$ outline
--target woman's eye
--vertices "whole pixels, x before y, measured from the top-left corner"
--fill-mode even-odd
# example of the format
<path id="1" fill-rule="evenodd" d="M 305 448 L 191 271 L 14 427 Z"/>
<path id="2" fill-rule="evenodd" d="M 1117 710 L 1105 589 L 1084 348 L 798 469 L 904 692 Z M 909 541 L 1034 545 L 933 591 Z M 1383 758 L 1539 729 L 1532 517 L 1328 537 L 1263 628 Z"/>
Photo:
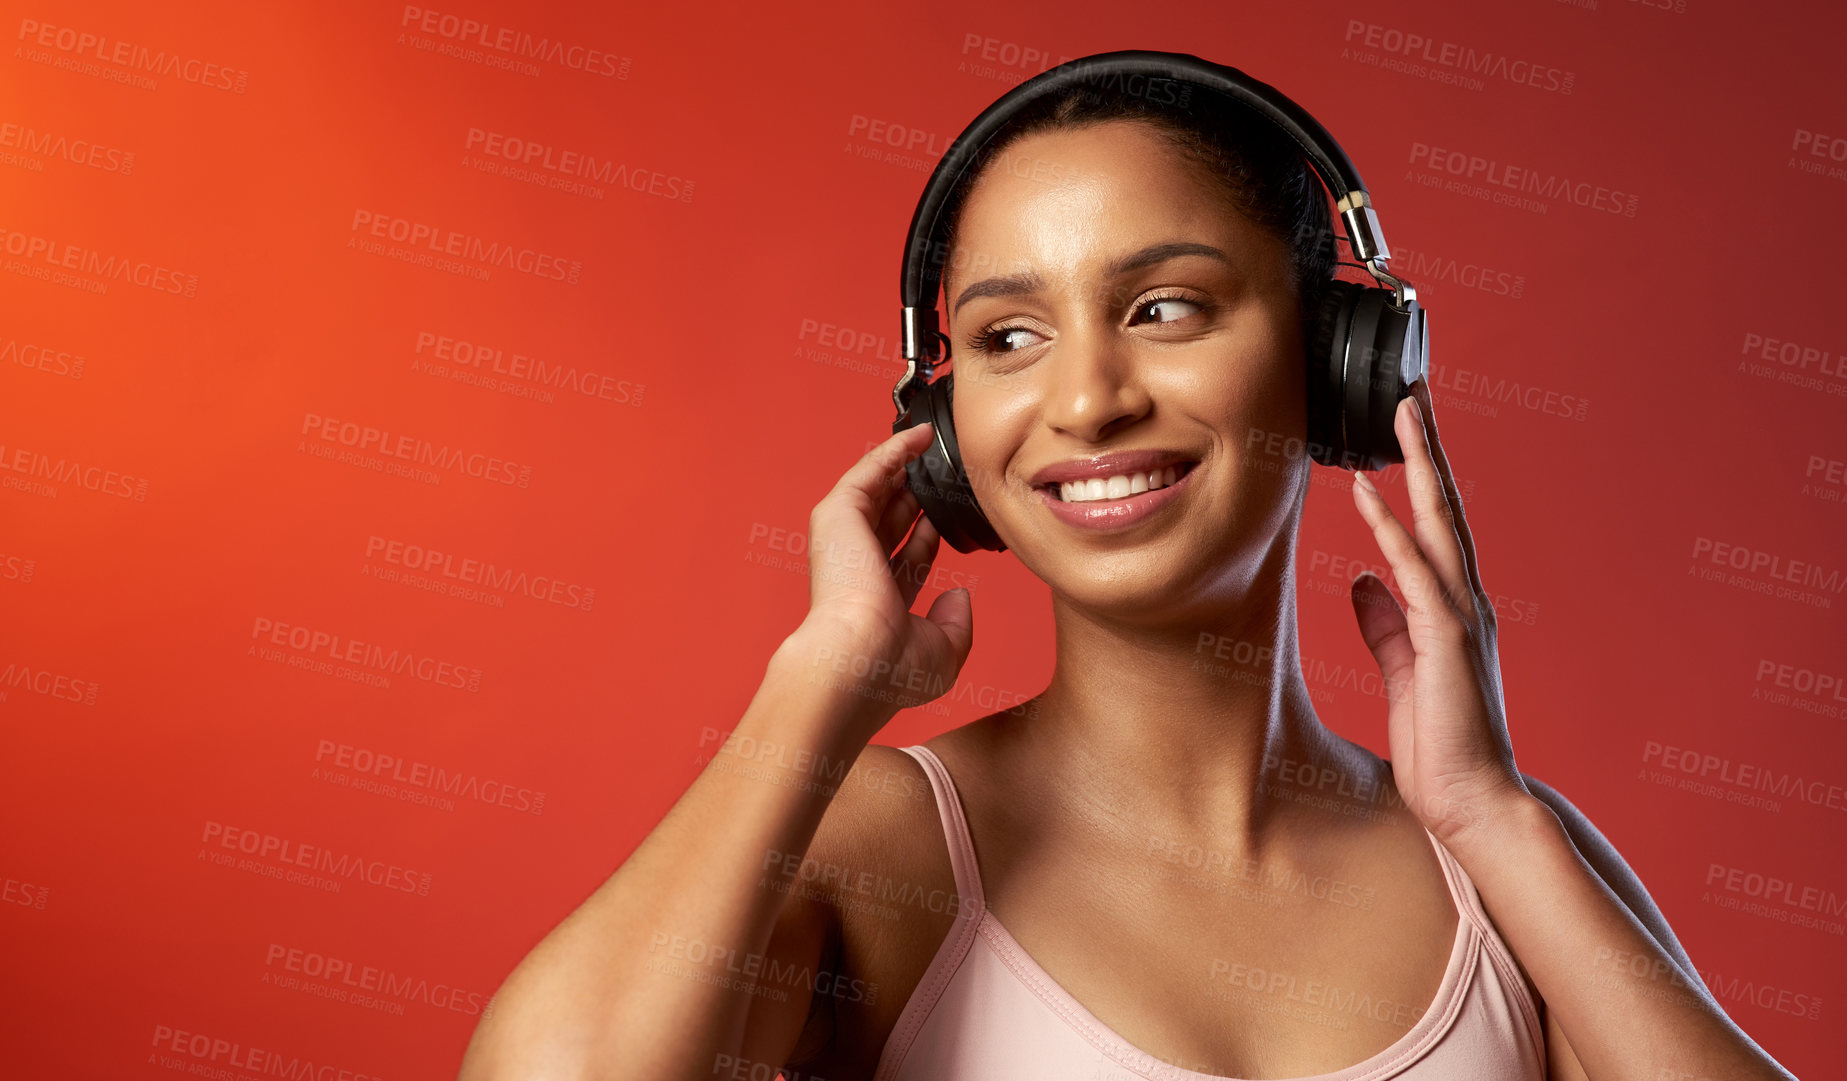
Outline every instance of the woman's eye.
<path id="1" fill-rule="evenodd" d="M 1168 297 L 1151 300 L 1138 309 L 1138 314 L 1162 309 L 1166 309 L 1167 317 L 1152 320 L 1157 323 L 1174 322 L 1192 313 L 1187 309 L 1198 310 L 1202 307 L 1194 302 L 1178 297 Z"/>
<path id="2" fill-rule="evenodd" d="M 974 346 L 978 351 L 1000 353 L 1019 351 L 1028 346 L 1031 342 L 1016 340 L 1013 335 L 1032 335 L 1033 331 L 1020 327 L 1001 327 L 985 331 L 977 336 Z"/>

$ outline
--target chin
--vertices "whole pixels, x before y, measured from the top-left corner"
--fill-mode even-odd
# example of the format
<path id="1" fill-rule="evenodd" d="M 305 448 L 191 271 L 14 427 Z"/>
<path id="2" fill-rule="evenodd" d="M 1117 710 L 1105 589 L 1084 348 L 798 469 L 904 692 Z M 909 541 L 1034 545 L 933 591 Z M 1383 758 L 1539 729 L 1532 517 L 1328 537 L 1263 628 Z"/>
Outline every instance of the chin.
<path id="1" fill-rule="evenodd" d="M 1073 605 L 1128 622 L 1158 624 L 1171 622 L 1198 602 L 1204 591 L 1194 570 L 1179 566 L 1177 561 L 1162 554 L 1160 547 L 1151 545 L 1114 551 L 1065 551 L 1052 556 L 1050 563 L 1029 564 L 1029 568 L 1057 594 Z"/>

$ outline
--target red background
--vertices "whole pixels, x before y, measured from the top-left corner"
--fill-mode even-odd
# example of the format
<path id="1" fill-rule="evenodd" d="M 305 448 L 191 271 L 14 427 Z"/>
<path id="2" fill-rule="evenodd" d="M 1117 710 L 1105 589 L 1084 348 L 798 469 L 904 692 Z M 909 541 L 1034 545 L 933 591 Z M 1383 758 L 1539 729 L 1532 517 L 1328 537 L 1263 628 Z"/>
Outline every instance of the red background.
<path id="1" fill-rule="evenodd" d="M 1747 806 L 1717 773 L 1704 793 L 1650 780 L 1666 748 L 1847 785 L 1846 691 L 1823 689 L 1772 702 L 1778 671 L 1843 677 L 1846 333 L 1820 250 L 1844 194 L 1842 162 L 1806 154 L 1800 133 L 1847 134 L 1838 52 L 1847 24 L 1838 6 L 1613 1 L 1367 5 L 1360 22 L 1571 72 L 1570 94 L 1491 77 L 1463 86 L 1357 59 L 1366 32 L 1331 5 L 927 4 L 876 15 L 844 2 L 769 13 L 632 4 L 599 14 L 478 1 L 433 10 L 609 53 L 618 75 L 541 61 L 534 75 L 452 56 L 391 5 L 202 6 L 193 13 L 48 1 L 13 10 L 0 69 L 0 122 L 64 141 L 0 145 L 6 275 L 0 277 L 0 736 L 6 1072 L 16 1076 L 157 1077 L 161 1025 L 395 1080 L 452 1076 L 481 1005 L 523 953 L 612 871 L 684 788 L 750 699 L 769 653 L 806 611 L 800 553 L 810 507 L 889 424 L 901 238 L 934 157 L 984 105 L 1047 61 L 1124 47 L 1183 50 L 1240 67 L 1292 95 L 1335 132 L 1372 187 L 1389 240 L 1432 312 L 1436 410 L 1503 621 L 1501 660 L 1519 764 L 1569 795 L 1625 853 L 1736 1020 L 1797 1075 L 1822 1074 L 1843 1008 L 1841 803 Z M 1324 717 L 1383 754 L 1385 713 L 1343 589 L 1361 564 L 1382 565 L 1337 472 L 1318 468 L 1303 533 L 1302 648 Z M 1038 691 L 1051 665 L 1046 588 L 1006 555 L 944 549 L 939 566 L 975 586 L 977 649 L 948 705 L 899 715 L 879 741 L 913 743 Z M 482 281 L 350 247 L 356 213 L 400 218 L 581 262 L 574 284 L 498 266 Z M 315 414 L 529 466 L 525 487 L 445 470 L 434 484 L 312 455 L 302 430 Z M 474 691 L 400 673 L 378 688 L 263 659 L 265 619 L 479 669 Z M 1637 196 L 1633 218 L 1555 198 L 1539 213 L 1420 183 L 1419 143 Z M 418 545 L 596 591 L 589 607 L 499 589 L 482 602 L 388 582 L 370 539 Z M 336 893 L 215 864 L 216 824 L 399 867 L 428 893 L 346 879 Z M 416 370 L 420 332 L 609 376 L 602 398 L 561 391 L 550 402 Z M 606 185 L 598 198 L 475 168 L 470 128 L 612 159 L 686 197 Z M 343 745 L 505 785 L 513 808 L 465 795 L 434 807 L 330 781 L 323 745 Z M 282 985 L 278 948 L 337 958 L 459 991 L 357 1007 Z M 1822 889 L 1833 930 L 1728 909 L 1706 882 L 1715 863 Z M 1704 578 L 1706 541 L 1820 566 L 1816 604 Z M 196 81 L 37 42 L 48 25 L 243 72 Z M 80 250 L 193 282 L 189 295 L 80 269 L 47 281 L 45 253 Z M 1745 353 L 1753 335 L 1828 352 L 1806 370 Z M 121 475 L 94 485 L 30 473 L 62 461 Z M 1759 1003 L 1764 986 L 1818 1000 L 1814 1019 Z M 906 161 L 870 133 L 917 143 Z"/>

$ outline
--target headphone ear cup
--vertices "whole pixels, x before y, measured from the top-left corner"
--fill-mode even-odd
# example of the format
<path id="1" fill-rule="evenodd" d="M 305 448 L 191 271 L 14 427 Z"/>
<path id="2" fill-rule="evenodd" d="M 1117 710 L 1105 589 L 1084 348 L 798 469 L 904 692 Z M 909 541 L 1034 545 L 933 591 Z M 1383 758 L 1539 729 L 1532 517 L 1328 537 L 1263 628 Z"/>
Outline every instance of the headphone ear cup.
<path id="1" fill-rule="evenodd" d="M 1383 289 L 1373 289 L 1380 297 L 1380 311 L 1367 368 L 1367 427 L 1369 438 L 1366 446 L 1358 449 L 1367 463 L 1359 468 L 1378 469 L 1389 463 L 1402 463 L 1405 459 L 1395 428 L 1395 417 L 1399 402 L 1410 395 L 1410 384 L 1424 375 L 1424 348 L 1428 338 L 1424 312 L 1414 299 L 1404 312 L 1390 306 L 1391 293 Z"/>
<path id="2" fill-rule="evenodd" d="M 1393 426 L 1398 402 L 1409 395 L 1410 384 L 1425 374 L 1427 328 L 1423 311 L 1413 299 L 1404 313 L 1391 306 L 1392 291 L 1341 280 L 1330 280 L 1327 285 L 1308 340 L 1309 441 L 1313 460 L 1324 465 L 1369 470 L 1405 460 Z"/>
<path id="3" fill-rule="evenodd" d="M 1343 466 L 1347 449 L 1342 421 L 1345 408 L 1344 363 L 1355 301 L 1361 287 L 1347 281 L 1332 279 L 1326 282 L 1308 335 L 1306 352 L 1308 443 L 1312 460 L 1322 465 Z"/>
<path id="4" fill-rule="evenodd" d="M 1381 443 L 1389 440 L 1393 449 L 1397 447 L 1389 424 L 1389 412 L 1383 430 L 1374 427 L 1381 390 L 1378 374 L 1382 359 L 1379 344 L 1388 326 L 1387 293 L 1379 288 L 1359 287 L 1346 342 L 1345 379 L 1342 396 L 1345 412 L 1345 448 L 1344 467 L 1353 470 L 1378 468 Z"/>
<path id="5" fill-rule="evenodd" d="M 916 497 L 922 510 L 945 541 L 960 553 L 982 550 L 1005 551 L 1005 547 L 977 502 L 960 460 L 952 413 L 954 372 L 924 386 L 910 401 L 905 414 L 893 425 L 894 432 L 928 422 L 933 426 L 932 440 L 923 453 L 906 464 L 907 485 Z"/>

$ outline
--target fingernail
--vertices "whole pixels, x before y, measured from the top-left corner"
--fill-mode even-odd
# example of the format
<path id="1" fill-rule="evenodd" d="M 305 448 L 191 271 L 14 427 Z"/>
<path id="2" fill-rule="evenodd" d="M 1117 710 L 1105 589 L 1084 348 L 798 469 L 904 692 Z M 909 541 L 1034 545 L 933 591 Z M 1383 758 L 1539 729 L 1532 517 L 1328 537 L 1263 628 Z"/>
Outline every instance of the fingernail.
<path id="1" fill-rule="evenodd" d="M 1359 471 L 1354 471 L 1354 480 L 1355 486 L 1360 488 L 1367 493 L 1375 496 L 1378 494 L 1376 488 L 1366 474 Z"/>
<path id="2" fill-rule="evenodd" d="M 1421 408 L 1421 405 L 1415 397 L 1407 398 L 1411 403 L 1411 411 L 1421 426 L 1424 420 Z"/>

